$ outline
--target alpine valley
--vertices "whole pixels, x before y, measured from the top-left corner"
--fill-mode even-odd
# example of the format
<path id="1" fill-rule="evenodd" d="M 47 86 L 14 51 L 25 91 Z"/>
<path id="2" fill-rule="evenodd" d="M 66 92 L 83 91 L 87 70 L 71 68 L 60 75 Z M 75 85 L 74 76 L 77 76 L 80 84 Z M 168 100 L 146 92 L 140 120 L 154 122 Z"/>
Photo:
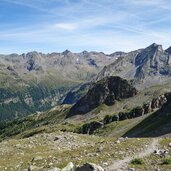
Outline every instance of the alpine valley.
<path id="1" fill-rule="evenodd" d="M 73 53 L 67 50 L 62 53 L 56 53 L 46 54 L 35 52 L 30 52 L 26 54 L 22 54 L 0 55 L 0 155 L 0 170 L 15 171 L 113 171 L 131 171 L 158 170 L 167 171 L 171 170 L 171 63 L 171 46 L 167 49 L 163 49 L 161 45 L 154 43 L 148 47 L 129 52 L 115 52 L 109 55 L 99 52 L 90 52 L 84 51 L 80 53 Z"/>

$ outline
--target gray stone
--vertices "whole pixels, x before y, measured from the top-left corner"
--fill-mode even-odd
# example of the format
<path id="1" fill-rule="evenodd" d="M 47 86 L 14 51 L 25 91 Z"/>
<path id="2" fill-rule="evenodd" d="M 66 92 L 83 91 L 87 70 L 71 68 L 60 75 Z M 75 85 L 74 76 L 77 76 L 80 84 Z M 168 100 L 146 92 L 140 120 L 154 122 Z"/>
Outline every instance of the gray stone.
<path id="1" fill-rule="evenodd" d="M 73 163 L 71 162 L 69 163 L 68 164 L 65 168 L 64 168 L 60 171 L 74 171 L 75 169 L 75 167 Z"/>
<path id="2" fill-rule="evenodd" d="M 104 171 L 104 169 L 102 167 L 92 163 L 87 163 L 79 167 L 77 167 L 75 171 Z"/>

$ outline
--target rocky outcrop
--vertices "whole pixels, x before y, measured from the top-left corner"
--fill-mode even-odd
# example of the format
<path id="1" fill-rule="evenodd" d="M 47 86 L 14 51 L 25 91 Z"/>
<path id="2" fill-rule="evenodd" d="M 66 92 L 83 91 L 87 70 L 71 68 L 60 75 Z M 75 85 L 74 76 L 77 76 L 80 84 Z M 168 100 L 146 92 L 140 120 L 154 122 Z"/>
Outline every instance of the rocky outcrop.
<path id="1" fill-rule="evenodd" d="M 95 130 L 96 130 L 103 127 L 104 126 L 103 122 L 93 121 L 92 122 L 84 124 L 84 125 L 80 127 L 80 129 L 76 132 L 83 134 L 93 134 Z"/>
<path id="2" fill-rule="evenodd" d="M 81 166 L 76 168 L 75 171 L 104 171 L 104 169 L 102 167 L 92 163 L 87 163 Z"/>
<path id="3" fill-rule="evenodd" d="M 107 77 L 103 79 L 94 84 L 94 86 L 89 90 L 87 94 L 78 101 L 71 109 L 68 115 L 66 116 L 68 117 L 79 114 L 84 114 L 91 111 L 92 110 L 102 104 L 111 105 L 112 105 L 118 100 L 131 97 L 135 95 L 136 95 L 137 92 L 135 88 L 130 85 L 127 80 L 125 80 L 119 77 Z"/>
<path id="4" fill-rule="evenodd" d="M 152 99 L 152 101 L 150 102 L 145 103 L 144 105 L 133 108 L 131 111 L 127 112 L 119 112 L 119 113 L 112 116 L 108 115 L 105 116 L 103 120 L 104 125 L 105 124 L 108 124 L 115 121 L 121 121 L 123 120 L 135 118 L 154 111 L 160 108 L 162 109 L 163 108 L 167 105 L 171 103 L 171 93 L 167 93 L 163 95 L 161 95 L 157 98 Z"/>
<path id="5" fill-rule="evenodd" d="M 149 113 L 153 112 L 159 109 L 167 112 L 168 110 L 171 111 L 171 93 L 167 93 L 163 95 L 161 95 L 157 98 L 152 99 L 152 101 L 144 104 L 145 105 L 134 107 L 131 111 L 127 112 L 119 112 L 118 114 L 110 115 L 106 115 L 103 120 L 99 121 L 93 121 L 89 123 L 87 123 L 83 125 L 77 130 L 76 131 L 77 133 L 86 134 L 93 134 L 97 129 L 102 128 L 107 124 L 114 122 L 130 119 L 131 119 L 142 116 Z"/>
<path id="6" fill-rule="evenodd" d="M 166 93 L 166 94 L 157 99 L 152 100 L 156 102 L 153 104 L 158 104 L 154 107 L 160 107 L 158 108 L 149 108 L 152 110 L 152 114 L 148 116 L 138 124 L 127 132 L 127 133 L 124 134 L 124 136 L 133 137 L 153 137 L 168 136 L 166 135 L 170 136 L 171 130 L 170 124 L 171 116 L 171 93 Z M 160 103 L 161 105 L 162 106 L 158 106 L 159 103 L 158 102 L 159 99 L 164 99 L 161 101 L 165 104 Z"/>
<path id="7" fill-rule="evenodd" d="M 104 171 L 104 169 L 100 166 L 93 163 L 86 163 L 81 166 L 75 167 L 73 163 L 71 162 L 67 164 L 67 166 L 61 169 L 60 169 L 56 167 L 46 170 L 48 169 L 45 170 L 49 171 Z M 29 168 L 23 171 L 31 171 L 38 170 L 42 170 L 42 168 L 36 166 L 32 166 L 32 165 L 28 167 Z"/>
<path id="8" fill-rule="evenodd" d="M 170 93 L 166 93 L 165 95 L 166 101 L 163 105 L 161 109 L 162 112 L 160 113 L 165 113 L 165 115 L 167 115 L 171 114 L 171 91 Z"/>

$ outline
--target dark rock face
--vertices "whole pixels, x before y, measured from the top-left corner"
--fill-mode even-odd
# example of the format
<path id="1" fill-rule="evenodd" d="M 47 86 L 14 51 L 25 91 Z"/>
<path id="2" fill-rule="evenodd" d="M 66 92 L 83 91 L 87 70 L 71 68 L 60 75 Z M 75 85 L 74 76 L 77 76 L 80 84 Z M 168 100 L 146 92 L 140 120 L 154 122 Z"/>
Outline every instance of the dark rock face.
<path id="1" fill-rule="evenodd" d="M 127 81 L 119 77 L 108 77 L 101 80 L 94 84 L 94 86 L 89 90 L 87 94 L 78 101 L 71 109 L 68 116 L 66 117 L 68 117 L 79 114 L 84 114 L 92 110 L 100 105 L 104 103 L 107 105 L 112 105 L 114 104 L 116 100 L 118 100 L 131 97 L 135 95 L 137 92 L 135 88 L 130 85 Z"/>
<path id="2" fill-rule="evenodd" d="M 107 124 L 111 124 L 109 123 L 120 121 L 134 118 L 142 116 L 151 112 L 157 111 L 158 109 L 159 116 L 161 112 L 161 117 L 163 117 L 163 113 L 166 115 L 170 114 L 171 110 L 171 93 L 167 93 L 163 95 L 161 95 L 157 98 L 152 99 L 152 101 L 145 104 L 141 106 L 138 106 L 132 109 L 131 111 L 127 112 L 119 112 L 118 114 L 112 115 L 106 115 L 103 120 L 99 121 L 95 121 L 88 123 L 85 124 L 80 127 L 79 130 L 76 130 L 77 133 L 86 134 L 93 134 L 97 129 L 102 128 Z"/>
<path id="3" fill-rule="evenodd" d="M 165 50 L 167 53 L 171 54 L 171 45 L 169 48 Z"/>
<path id="4" fill-rule="evenodd" d="M 79 130 L 78 132 L 82 134 L 93 134 L 95 130 L 96 130 L 103 127 L 104 125 L 102 122 L 94 121 L 93 122 L 87 123 L 82 126 Z"/>
<path id="5" fill-rule="evenodd" d="M 171 113 L 171 91 L 170 93 L 166 93 L 165 95 L 166 101 L 163 105 L 161 109 L 161 111 L 164 111 L 166 115 L 169 113 Z"/>
<path id="6" fill-rule="evenodd" d="M 160 107 L 167 102 L 167 99 L 165 95 L 163 95 L 159 96 L 159 97 L 152 100 L 151 105 L 151 109 L 155 109 Z"/>
<path id="7" fill-rule="evenodd" d="M 102 167 L 92 163 L 87 163 L 83 165 L 76 168 L 75 171 L 104 171 L 104 169 Z"/>
<path id="8" fill-rule="evenodd" d="M 103 120 L 103 122 L 104 124 L 108 124 L 115 121 L 119 121 L 119 116 L 117 115 L 109 116 L 111 115 L 106 115 Z"/>
<path id="9" fill-rule="evenodd" d="M 157 98 L 152 99 L 152 101 L 147 103 L 142 106 L 138 106 L 132 109 L 131 111 L 127 112 L 119 112 L 118 114 L 112 115 L 106 115 L 102 121 L 101 122 L 95 121 L 88 123 L 84 124 L 79 130 L 78 133 L 85 134 L 93 134 L 97 129 L 101 128 L 105 125 L 113 122 L 125 120 L 134 118 L 139 117 L 154 111 L 160 108 L 166 111 L 166 109 L 170 111 L 171 111 L 171 93 L 167 93 L 164 95 L 162 95 Z"/>
<path id="10" fill-rule="evenodd" d="M 91 83 L 88 82 L 88 83 L 83 84 L 80 86 L 75 87 L 74 89 L 68 92 L 65 98 L 62 103 L 63 104 L 73 104 L 75 103 L 88 92 L 89 87 L 90 89 Z"/>
<path id="11" fill-rule="evenodd" d="M 105 124 L 108 124 L 115 121 L 119 121 L 129 119 L 135 118 L 154 111 L 160 108 L 162 109 L 163 108 L 167 108 L 164 106 L 169 106 L 167 105 L 171 104 L 171 93 L 167 93 L 163 95 L 161 95 L 157 98 L 152 99 L 152 101 L 144 104 L 143 106 L 139 106 L 132 109 L 131 111 L 127 112 L 121 112 L 118 114 L 112 116 L 108 115 L 105 116 L 103 120 L 104 125 Z"/>

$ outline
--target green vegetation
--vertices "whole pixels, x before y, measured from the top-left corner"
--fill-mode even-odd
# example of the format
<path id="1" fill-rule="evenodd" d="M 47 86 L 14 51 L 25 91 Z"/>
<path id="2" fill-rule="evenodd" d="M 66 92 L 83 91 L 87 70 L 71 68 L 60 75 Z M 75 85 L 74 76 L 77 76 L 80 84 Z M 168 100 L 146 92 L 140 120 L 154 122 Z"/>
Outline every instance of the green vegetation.
<path id="1" fill-rule="evenodd" d="M 143 159 L 139 158 L 135 158 L 131 160 L 131 164 L 136 165 L 140 165 L 144 164 L 144 163 Z"/>
<path id="2" fill-rule="evenodd" d="M 59 126 L 58 124 L 63 121 L 70 107 L 71 106 L 57 106 L 55 109 L 41 113 L 37 114 L 37 113 L 30 115 L 21 119 L 15 119 L 14 121 L 0 122 L 0 140 L 5 139 L 12 136 L 20 135 L 20 137 L 27 137 L 43 132 L 52 132 L 56 130 L 64 129 L 66 127 L 62 126 Z M 73 131 L 75 128 L 74 126 Z M 70 126 L 66 125 L 67 126 L 69 127 Z"/>
<path id="3" fill-rule="evenodd" d="M 162 163 L 164 165 L 171 165 L 171 157 L 167 158 L 165 158 Z"/>
<path id="4" fill-rule="evenodd" d="M 170 126 L 171 115 L 165 115 L 163 118 L 162 115 L 157 116 L 157 114 L 156 112 L 150 115 L 140 123 L 136 125 L 133 129 L 130 129 L 126 134 L 126 136 L 129 136 L 135 133 L 136 133 L 136 136 L 141 136 L 139 135 L 149 137 L 154 135 L 154 133 L 157 133 L 158 137 L 160 135 L 169 133 L 170 131 L 169 124 Z M 155 120 L 155 122 L 150 122 L 154 120 Z M 165 128 L 169 127 L 168 128 L 168 129 Z"/>

